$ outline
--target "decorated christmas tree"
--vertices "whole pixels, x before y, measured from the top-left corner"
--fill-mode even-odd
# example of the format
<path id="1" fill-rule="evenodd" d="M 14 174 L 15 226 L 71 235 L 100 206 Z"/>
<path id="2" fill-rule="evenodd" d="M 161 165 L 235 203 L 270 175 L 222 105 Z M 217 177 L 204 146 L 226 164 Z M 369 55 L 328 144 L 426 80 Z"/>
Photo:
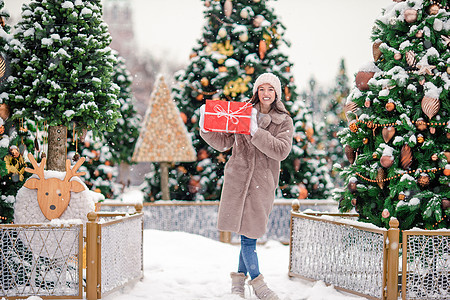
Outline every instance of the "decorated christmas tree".
<path id="1" fill-rule="evenodd" d="M 310 85 L 310 92 L 306 92 L 294 102 L 292 109 L 298 113 L 293 117 L 295 130 L 292 150 L 288 158 L 281 165 L 280 181 L 285 184 L 281 187 L 283 197 L 287 198 L 312 199 L 325 199 L 329 197 L 333 188 L 332 180 L 331 180 L 324 150 L 319 148 L 318 144 L 320 128 L 323 128 L 323 122 L 318 122 L 317 117 L 313 118 L 313 113 L 307 104 L 307 100 L 311 100 L 314 94 L 314 85 Z"/>
<path id="2" fill-rule="evenodd" d="M 449 96 L 450 52 L 449 5 L 448 1 L 409 0 L 391 4 L 377 20 L 372 33 L 374 63 L 364 67 L 356 75 L 356 83 L 347 100 L 346 107 L 350 127 L 343 131 L 341 136 L 350 165 L 343 172 L 347 187 L 335 196 L 340 199 L 340 208 L 345 211 L 355 208 L 360 215 L 360 219 L 386 228 L 391 217 L 395 217 L 399 220 L 401 230 L 416 227 L 428 229 L 450 228 L 450 105 Z"/>
<path id="3" fill-rule="evenodd" d="M 115 59 L 109 47 L 110 37 L 106 27 L 101 18 L 102 10 L 100 0 L 86 1 L 68 1 L 64 0 L 48 1 L 32 1 L 22 6 L 22 18 L 16 26 L 14 37 L 7 48 L 11 54 L 11 70 L 10 89 L 0 95 L 0 101 L 6 102 L 12 110 L 12 119 L 22 119 L 34 121 L 38 128 L 47 123 L 48 141 L 47 166 L 49 170 L 65 171 L 67 129 L 74 130 L 81 134 L 83 129 L 90 129 L 97 135 L 106 130 L 112 131 L 119 116 L 117 95 L 120 90 L 111 78 Z"/>
<path id="4" fill-rule="evenodd" d="M 171 98 L 169 89 L 162 75 L 157 80 L 153 91 L 150 97 L 148 108 L 146 112 L 141 130 L 132 159 L 135 162 L 153 162 L 158 163 L 160 174 L 154 174 L 155 169 L 153 165 L 149 175 L 153 183 L 159 183 L 161 193 L 151 189 L 147 190 L 148 200 L 153 200 L 158 199 L 169 200 L 175 196 L 178 191 L 178 182 L 175 180 L 171 180 L 169 185 L 169 169 L 170 164 L 178 162 L 188 162 L 195 161 L 195 151 L 192 145 L 191 139 L 184 125 L 177 106 Z M 171 172 L 170 177 L 173 178 L 173 172 Z"/>
<path id="5" fill-rule="evenodd" d="M 325 124 L 324 129 L 325 134 L 323 139 L 327 142 L 324 143 L 329 169 L 335 186 L 342 185 L 342 180 L 333 169 L 333 165 L 336 164 L 343 166 L 348 163 L 344 155 L 343 147 L 338 137 L 338 132 L 346 128 L 347 122 L 344 111 L 345 101 L 350 91 L 349 82 L 345 68 L 345 62 L 343 58 L 340 63 L 340 67 L 336 78 L 334 87 L 330 91 L 324 116 L 324 120 Z"/>
<path id="6" fill-rule="evenodd" d="M 204 104 L 206 99 L 218 99 L 232 101 L 247 101 L 252 95 L 252 84 L 261 73 L 272 72 L 280 78 L 283 91 L 283 100 L 287 108 L 291 112 L 292 100 L 297 97 L 289 60 L 278 48 L 282 45 L 289 45 L 283 38 L 285 28 L 266 1 L 231 0 L 221 1 L 204 0 L 205 9 L 204 14 L 206 21 L 202 34 L 190 56 L 190 62 L 186 69 L 176 74 L 177 85 L 173 89 L 173 96 L 178 105 L 187 128 L 192 137 L 193 143 L 197 153 L 197 160 L 193 163 L 175 164 L 169 172 L 181 180 L 170 187 L 179 191 L 176 199 L 197 200 L 218 200 L 220 196 L 224 163 L 230 152 L 221 153 L 214 150 L 210 147 L 200 138 L 198 125 L 199 107 Z M 150 189 L 158 190 L 156 181 L 149 180 Z"/>

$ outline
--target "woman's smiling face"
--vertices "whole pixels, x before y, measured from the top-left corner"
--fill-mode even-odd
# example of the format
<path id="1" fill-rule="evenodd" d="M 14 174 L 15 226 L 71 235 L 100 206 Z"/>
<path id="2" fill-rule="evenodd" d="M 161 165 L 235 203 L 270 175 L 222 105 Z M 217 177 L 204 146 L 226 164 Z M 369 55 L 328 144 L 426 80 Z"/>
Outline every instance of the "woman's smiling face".
<path id="1" fill-rule="evenodd" d="M 270 107 L 271 104 L 275 101 L 276 97 L 276 93 L 274 88 L 270 84 L 266 83 L 262 84 L 258 87 L 258 97 L 261 103 L 264 107 Z"/>

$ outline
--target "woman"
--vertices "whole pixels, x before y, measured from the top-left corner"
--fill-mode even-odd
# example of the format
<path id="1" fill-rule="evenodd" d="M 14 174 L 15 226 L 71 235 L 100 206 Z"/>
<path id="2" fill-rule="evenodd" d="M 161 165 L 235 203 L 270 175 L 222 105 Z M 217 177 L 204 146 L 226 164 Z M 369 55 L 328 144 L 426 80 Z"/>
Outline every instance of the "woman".
<path id="1" fill-rule="evenodd" d="M 277 76 L 270 73 L 264 73 L 258 77 L 253 87 L 253 96 L 250 102 L 253 104 L 251 125 L 250 129 L 251 135 L 210 132 L 204 131 L 203 126 L 204 105 L 201 109 L 200 124 L 202 138 L 212 147 L 219 151 L 224 151 L 233 147 L 232 154 L 225 167 L 224 174 L 224 180 L 218 215 L 218 229 L 222 231 L 231 231 L 241 235 L 241 248 L 239 260 L 238 271 L 230 273 L 232 280 L 232 294 L 238 294 L 244 298 L 244 285 L 248 272 L 251 278 L 250 282 L 258 299 L 279 299 L 273 291 L 268 288 L 259 270 L 256 248 L 257 239 L 264 235 L 275 196 L 275 191 L 278 184 L 280 168 L 280 162 L 286 158 L 291 150 L 293 133 L 293 122 L 288 112 L 281 101 L 281 83 Z"/>

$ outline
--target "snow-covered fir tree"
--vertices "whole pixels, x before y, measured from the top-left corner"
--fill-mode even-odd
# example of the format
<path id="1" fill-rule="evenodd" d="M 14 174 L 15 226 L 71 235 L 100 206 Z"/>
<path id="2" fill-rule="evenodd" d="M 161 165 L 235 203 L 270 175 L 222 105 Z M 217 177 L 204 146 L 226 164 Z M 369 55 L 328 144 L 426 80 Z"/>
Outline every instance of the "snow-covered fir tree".
<path id="1" fill-rule="evenodd" d="M 76 0 L 32 1 L 22 6 L 22 18 L 16 26 L 14 36 L 9 45 L 11 56 L 11 66 L 10 91 L 2 94 L 0 100 L 8 103 L 13 111 L 13 119 L 30 119 L 40 127 L 45 121 L 48 126 L 49 147 L 47 157 L 48 170 L 65 171 L 67 128 L 77 130 L 80 134 L 83 129 L 90 129 L 97 135 L 106 130 L 112 131 L 120 114 L 118 110 L 119 104 L 117 97 L 119 89 L 112 79 L 112 72 L 115 59 L 109 46 L 111 39 L 106 26 L 101 18 L 102 10 L 100 0 L 84 1 Z"/>
<path id="2" fill-rule="evenodd" d="M 0 99 L 0 223 L 10 223 L 13 221 L 15 196 L 28 176 L 24 171 L 25 163 L 20 151 L 25 152 L 26 148 L 31 149 L 31 141 L 24 125 L 18 132 L 17 128 L 20 128 L 18 120 L 14 121 L 10 118 L 10 109 L 8 105 Z M 10 88 L 8 81 L 9 73 L 7 66 L 9 54 L 7 50 L 7 46 L 11 39 L 10 31 L 10 27 L 7 22 L 9 15 L 4 9 L 4 1 L 0 0 L 0 79 L 0 95 L 7 93 Z M 13 157 L 10 153 L 17 150 L 18 157 Z"/>
<path id="3" fill-rule="evenodd" d="M 352 90 L 347 100 L 346 108 L 350 126 L 343 131 L 341 136 L 350 164 L 343 172 L 346 182 L 346 189 L 337 194 L 343 211 L 355 208 L 360 215 L 360 220 L 388 228 L 390 217 L 395 217 L 399 220 L 401 230 L 416 227 L 428 229 L 450 228 L 450 103 L 449 99 L 450 77 L 450 52 L 449 1 L 408 0 L 390 5 L 376 21 L 372 34 L 374 63 L 362 68 L 356 75 L 356 85 Z"/>
<path id="4" fill-rule="evenodd" d="M 320 149 L 318 144 L 320 133 L 320 128 L 323 128 L 323 123 L 313 122 L 313 112 L 307 105 L 304 95 L 294 102 L 293 109 L 298 113 L 293 117 L 294 123 L 294 138 L 292 150 L 288 158 L 281 165 L 281 181 L 286 184 L 282 187 L 284 197 L 304 199 L 308 198 L 313 199 L 324 199 L 330 196 L 333 185 L 330 176 L 324 149 Z M 307 94 L 312 96 L 312 93 Z"/>
<path id="5" fill-rule="evenodd" d="M 130 87 L 132 82 L 132 78 L 126 67 L 124 59 L 118 55 L 116 51 L 113 52 L 117 59 L 114 68 L 113 80 L 120 88 L 118 99 L 120 103 L 120 109 L 121 117 L 117 119 L 117 124 L 112 132 L 103 132 L 101 137 L 94 138 L 91 132 L 88 133 L 83 142 L 79 144 L 78 150 L 80 155 L 86 158 L 86 163 L 79 169 L 88 173 L 84 178 L 87 186 L 101 193 L 107 198 L 117 197 L 123 190 L 127 183 L 127 178 L 123 178 L 121 183 L 119 179 L 120 168 L 126 172 L 127 166 L 131 165 L 131 159 L 136 141 L 139 135 L 139 126 L 140 118 L 134 106 L 134 99 Z"/>
<path id="6" fill-rule="evenodd" d="M 336 77 L 335 83 L 329 94 L 327 105 L 324 114 L 324 138 L 326 141 L 324 144 L 329 169 L 335 186 L 342 184 L 342 180 L 333 169 L 334 163 L 343 166 L 348 163 L 344 155 L 343 147 L 338 136 L 338 132 L 346 128 L 347 121 L 345 115 L 344 109 L 345 101 L 349 93 L 350 87 L 348 78 L 346 72 L 344 59 L 341 59 L 338 74 Z"/>
<path id="7" fill-rule="evenodd" d="M 206 21 L 202 34 L 190 56 L 190 62 L 186 69 L 176 74 L 177 84 L 173 89 L 173 98 L 177 103 L 188 130 L 191 134 L 198 157 L 196 163 L 175 164 L 170 171 L 171 180 L 176 186 L 176 192 L 172 194 L 172 199 L 202 200 L 216 200 L 220 198 L 222 183 L 223 167 L 229 153 L 221 153 L 214 150 L 210 147 L 200 138 L 198 125 L 199 107 L 204 104 L 206 99 L 219 99 L 231 101 L 246 101 L 252 96 L 252 84 L 261 73 L 272 72 L 280 78 L 283 90 L 283 100 L 287 108 L 291 112 L 292 100 L 296 98 L 296 89 L 288 57 L 279 50 L 280 45 L 289 45 L 283 37 L 285 28 L 266 1 L 250 1 L 246 0 L 226 1 L 216 1 L 204 0 L 205 9 L 204 14 Z M 151 189 L 157 190 L 158 186 L 151 178 L 148 182 Z"/>

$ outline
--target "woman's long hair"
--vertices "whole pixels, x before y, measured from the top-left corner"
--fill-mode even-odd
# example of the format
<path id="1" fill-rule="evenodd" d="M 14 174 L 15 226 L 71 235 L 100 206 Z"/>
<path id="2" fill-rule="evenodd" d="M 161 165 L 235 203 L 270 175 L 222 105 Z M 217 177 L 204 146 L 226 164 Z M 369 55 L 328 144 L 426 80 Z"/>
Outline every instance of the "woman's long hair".
<path id="1" fill-rule="evenodd" d="M 271 109 L 272 109 L 279 113 L 284 113 L 290 116 L 290 115 L 289 111 L 287 111 L 283 103 L 279 100 L 277 95 L 276 95 L 275 99 L 276 100 L 271 103 Z M 259 103 L 260 103 L 260 98 L 259 100 L 258 92 L 256 92 L 252 97 L 249 102 L 254 106 Z M 280 105 L 277 104 L 278 101 Z"/>

